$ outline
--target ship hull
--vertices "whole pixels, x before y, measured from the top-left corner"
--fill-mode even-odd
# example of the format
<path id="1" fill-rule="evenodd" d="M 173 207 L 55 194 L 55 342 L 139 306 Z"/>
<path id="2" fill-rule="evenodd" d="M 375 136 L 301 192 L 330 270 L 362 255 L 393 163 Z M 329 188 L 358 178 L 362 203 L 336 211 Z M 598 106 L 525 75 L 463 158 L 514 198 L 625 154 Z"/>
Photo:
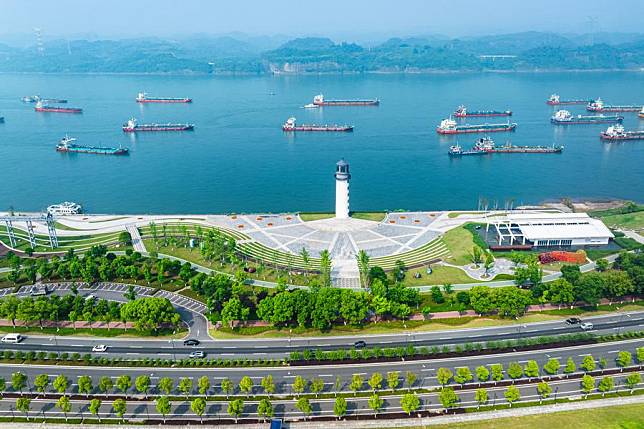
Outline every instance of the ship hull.
<path id="1" fill-rule="evenodd" d="M 140 125 L 135 127 L 124 127 L 122 128 L 124 132 L 165 132 L 174 131 L 172 132 L 179 131 L 190 131 L 194 130 L 194 126 L 190 125 L 168 126 L 169 127 L 150 126 Z"/>
<path id="2" fill-rule="evenodd" d="M 604 133 L 600 133 L 600 139 L 606 141 L 615 141 L 638 140 L 644 140 L 644 132 L 638 132 L 634 133 L 628 133 L 617 135 L 608 135 Z"/>
<path id="3" fill-rule="evenodd" d="M 40 108 L 36 107 L 35 110 L 37 112 L 61 113 L 66 113 L 77 114 L 82 113 L 82 109 L 78 108 L 64 108 L 44 107 Z"/>
<path id="4" fill-rule="evenodd" d="M 155 99 L 151 98 L 149 99 L 137 99 L 136 101 L 139 103 L 191 103 L 192 99 L 188 98 L 176 99 Z"/>
<path id="5" fill-rule="evenodd" d="M 606 106 L 602 108 L 587 107 L 586 111 L 595 112 L 638 112 L 642 110 L 642 106 Z"/>
<path id="6" fill-rule="evenodd" d="M 508 132 L 515 131 L 516 126 L 503 126 L 505 127 L 489 128 L 461 128 L 445 130 L 446 129 L 437 128 L 437 133 L 447 135 L 455 134 L 478 133 L 501 132 Z"/>
<path id="7" fill-rule="evenodd" d="M 469 112 L 464 114 L 462 113 L 455 113 L 454 116 L 457 117 L 461 118 L 472 117 L 501 117 L 512 116 L 512 112 L 475 112 L 469 113 Z"/>
<path id="8" fill-rule="evenodd" d="M 283 131 L 288 132 L 349 132 L 353 132 L 353 126 L 311 126 L 301 125 L 303 126 L 287 127 L 282 127 Z"/>
<path id="9" fill-rule="evenodd" d="M 586 104 L 590 101 L 588 100 L 562 100 L 564 101 L 555 102 L 551 101 L 547 101 L 546 104 L 554 106 L 561 105 L 573 105 Z"/>
<path id="10" fill-rule="evenodd" d="M 377 100 L 328 100 L 330 101 L 316 102 L 314 100 L 313 104 L 317 106 L 378 106 L 380 102 Z"/>
<path id="11" fill-rule="evenodd" d="M 623 120 L 623 118 L 618 118 L 596 119 L 590 120 L 581 120 L 575 119 L 567 121 L 563 121 L 559 120 L 551 119 L 551 123 L 555 125 L 583 125 L 611 123 L 621 123 Z"/>
<path id="12" fill-rule="evenodd" d="M 57 148 L 56 151 L 63 153 L 83 153 L 88 154 L 111 155 L 127 155 L 130 150 L 126 149 L 100 148 L 84 147 L 77 147 L 73 148 Z"/>
<path id="13" fill-rule="evenodd" d="M 460 156 L 481 155 L 497 153 L 525 153 L 534 154 L 557 153 L 562 153 L 563 149 L 561 148 L 554 148 L 532 147 L 513 147 L 509 148 L 502 148 L 490 150 L 466 151 L 459 153 L 455 153 L 449 152 L 449 155 L 457 157 Z"/>

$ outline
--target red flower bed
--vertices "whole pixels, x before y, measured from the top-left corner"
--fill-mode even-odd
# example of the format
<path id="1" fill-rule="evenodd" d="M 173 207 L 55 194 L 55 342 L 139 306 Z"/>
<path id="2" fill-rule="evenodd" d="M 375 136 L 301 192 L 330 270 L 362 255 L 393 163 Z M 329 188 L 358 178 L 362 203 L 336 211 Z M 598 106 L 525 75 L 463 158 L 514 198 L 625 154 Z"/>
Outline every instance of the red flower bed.
<path id="1" fill-rule="evenodd" d="M 556 262 L 564 262 L 578 264 L 582 264 L 586 262 L 586 254 L 584 250 L 579 250 L 575 252 L 558 251 L 544 252 L 539 255 L 539 259 L 540 263 L 545 264 Z"/>

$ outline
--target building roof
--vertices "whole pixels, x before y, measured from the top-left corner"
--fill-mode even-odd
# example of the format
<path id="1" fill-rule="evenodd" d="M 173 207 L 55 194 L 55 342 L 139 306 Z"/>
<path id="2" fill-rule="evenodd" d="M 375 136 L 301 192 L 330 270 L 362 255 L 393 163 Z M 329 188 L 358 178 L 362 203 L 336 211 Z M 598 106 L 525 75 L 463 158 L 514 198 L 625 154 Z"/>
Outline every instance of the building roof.
<path id="1" fill-rule="evenodd" d="M 521 214 L 511 214 L 507 216 L 507 220 L 514 224 L 518 225 L 526 239 L 533 241 L 537 240 L 556 239 L 573 239 L 586 238 L 590 239 L 609 238 L 613 238 L 614 236 L 601 220 L 591 218 L 585 213 L 523 213 Z"/>

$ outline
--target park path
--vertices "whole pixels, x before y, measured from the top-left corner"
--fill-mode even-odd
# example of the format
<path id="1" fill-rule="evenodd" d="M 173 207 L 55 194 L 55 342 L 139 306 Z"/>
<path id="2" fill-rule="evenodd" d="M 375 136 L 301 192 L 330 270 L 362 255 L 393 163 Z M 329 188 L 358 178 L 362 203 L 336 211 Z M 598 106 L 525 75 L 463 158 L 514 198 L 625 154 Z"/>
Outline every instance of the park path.
<path id="1" fill-rule="evenodd" d="M 127 224 L 126 227 L 127 232 L 131 235 L 132 245 L 135 251 L 141 253 L 147 253 L 146 249 L 139 231 L 137 227 L 133 224 Z"/>

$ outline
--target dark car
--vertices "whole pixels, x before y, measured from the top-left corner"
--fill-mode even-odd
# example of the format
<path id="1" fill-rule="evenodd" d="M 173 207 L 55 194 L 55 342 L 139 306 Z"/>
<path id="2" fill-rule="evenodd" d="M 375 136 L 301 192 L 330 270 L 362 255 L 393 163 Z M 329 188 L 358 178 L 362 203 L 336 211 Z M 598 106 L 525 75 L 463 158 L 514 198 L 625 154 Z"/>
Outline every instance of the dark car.
<path id="1" fill-rule="evenodd" d="M 196 346 L 200 344 L 200 341 L 196 339 L 188 339 L 183 342 L 184 346 Z"/>
<path id="2" fill-rule="evenodd" d="M 362 340 L 358 341 L 357 340 L 354 344 L 354 348 L 360 349 L 366 347 L 366 342 Z"/>
<path id="3" fill-rule="evenodd" d="M 572 317 L 567 319 L 566 318 L 566 323 L 572 325 L 577 324 L 581 322 L 581 319 L 580 319 L 576 317 Z"/>

